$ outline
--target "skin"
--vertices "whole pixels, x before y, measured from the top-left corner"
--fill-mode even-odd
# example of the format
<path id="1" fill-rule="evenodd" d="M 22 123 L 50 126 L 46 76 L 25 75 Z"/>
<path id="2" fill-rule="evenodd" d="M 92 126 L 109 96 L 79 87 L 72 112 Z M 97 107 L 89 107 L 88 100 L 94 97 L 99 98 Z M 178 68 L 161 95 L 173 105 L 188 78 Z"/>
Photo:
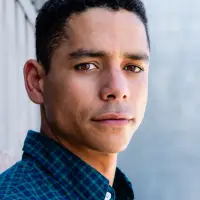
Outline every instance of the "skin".
<path id="1" fill-rule="evenodd" d="M 41 105 L 41 131 L 51 138 L 55 140 L 78 156 L 105 176 L 109 181 L 111 186 L 113 183 L 117 161 L 117 154 L 127 148 L 133 134 L 139 126 L 143 118 L 147 102 L 148 88 L 149 50 L 145 29 L 143 24 L 139 18 L 134 14 L 125 10 L 121 10 L 114 12 L 104 8 L 92 8 L 80 14 L 71 16 L 67 28 L 68 40 L 64 40 L 53 53 L 51 61 L 51 69 L 46 76 L 43 66 L 34 60 L 28 60 L 24 68 L 25 86 L 30 99 L 35 103 Z M 110 116 L 108 120 L 98 121 L 93 120 L 102 117 Z M 132 119 L 116 119 L 120 115 L 126 116 Z"/>

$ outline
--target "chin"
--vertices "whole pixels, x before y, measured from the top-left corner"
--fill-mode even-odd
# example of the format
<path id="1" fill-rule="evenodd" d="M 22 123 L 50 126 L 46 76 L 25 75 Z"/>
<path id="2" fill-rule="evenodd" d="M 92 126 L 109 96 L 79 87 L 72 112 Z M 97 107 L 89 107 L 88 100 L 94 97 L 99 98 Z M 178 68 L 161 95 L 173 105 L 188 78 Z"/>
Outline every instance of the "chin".
<path id="1" fill-rule="evenodd" d="M 104 143 L 104 145 L 102 145 L 97 147 L 97 146 L 94 148 L 92 148 L 96 151 L 108 154 L 114 154 L 122 152 L 127 148 L 129 143 L 122 144 L 120 143 L 121 144 L 117 143 Z"/>
<path id="2" fill-rule="evenodd" d="M 116 147 L 116 148 L 111 149 L 111 153 L 118 153 L 122 152 L 127 149 L 128 145 L 129 144 L 124 144 L 126 145 Z"/>
<path id="3" fill-rule="evenodd" d="M 117 154 L 124 151 L 125 149 L 126 151 L 127 146 L 120 148 L 119 147 L 115 148 L 107 149 L 102 149 L 101 153 L 102 152 L 108 154 Z"/>

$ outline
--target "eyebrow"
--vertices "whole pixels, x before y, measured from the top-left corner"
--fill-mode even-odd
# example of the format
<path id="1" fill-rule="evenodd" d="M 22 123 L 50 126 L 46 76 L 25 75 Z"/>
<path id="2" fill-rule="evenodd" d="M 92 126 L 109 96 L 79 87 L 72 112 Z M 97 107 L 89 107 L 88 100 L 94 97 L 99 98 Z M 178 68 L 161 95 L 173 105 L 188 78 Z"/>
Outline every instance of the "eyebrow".
<path id="1" fill-rule="evenodd" d="M 70 53 L 69 55 L 69 59 L 74 59 L 87 58 L 91 57 L 89 58 L 99 58 L 108 56 L 112 55 L 110 53 L 103 51 L 97 51 L 85 49 L 79 48 L 81 49 L 79 49 L 75 51 Z M 149 56 L 145 53 L 124 53 L 124 57 L 135 61 L 144 61 L 148 62 L 149 60 Z"/>

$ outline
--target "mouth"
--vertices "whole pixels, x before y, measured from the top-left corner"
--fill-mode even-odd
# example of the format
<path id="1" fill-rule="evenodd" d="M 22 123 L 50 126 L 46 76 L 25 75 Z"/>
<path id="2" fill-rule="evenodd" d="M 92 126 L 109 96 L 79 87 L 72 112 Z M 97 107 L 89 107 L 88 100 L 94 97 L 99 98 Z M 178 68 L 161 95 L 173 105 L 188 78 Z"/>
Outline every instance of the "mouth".
<path id="1" fill-rule="evenodd" d="M 104 125 L 115 126 L 125 126 L 129 124 L 133 119 L 133 117 L 128 114 L 122 113 L 106 113 L 104 114 L 103 114 L 99 116 L 92 119 L 92 121 L 93 121 L 100 124 Z"/>

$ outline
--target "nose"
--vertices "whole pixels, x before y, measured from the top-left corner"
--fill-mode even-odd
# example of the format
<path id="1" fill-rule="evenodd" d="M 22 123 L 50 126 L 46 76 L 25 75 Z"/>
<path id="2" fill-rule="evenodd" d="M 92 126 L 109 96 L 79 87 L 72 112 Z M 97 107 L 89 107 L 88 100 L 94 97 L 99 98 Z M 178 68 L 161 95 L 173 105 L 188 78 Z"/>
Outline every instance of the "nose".
<path id="1" fill-rule="evenodd" d="M 111 71 L 107 71 L 105 76 L 103 77 L 102 78 L 102 86 L 100 92 L 100 96 L 103 101 L 117 101 L 126 100 L 129 96 L 128 80 L 127 79 L 123 73 L 124 72 L 120 69 L 116 69 Z"/>

